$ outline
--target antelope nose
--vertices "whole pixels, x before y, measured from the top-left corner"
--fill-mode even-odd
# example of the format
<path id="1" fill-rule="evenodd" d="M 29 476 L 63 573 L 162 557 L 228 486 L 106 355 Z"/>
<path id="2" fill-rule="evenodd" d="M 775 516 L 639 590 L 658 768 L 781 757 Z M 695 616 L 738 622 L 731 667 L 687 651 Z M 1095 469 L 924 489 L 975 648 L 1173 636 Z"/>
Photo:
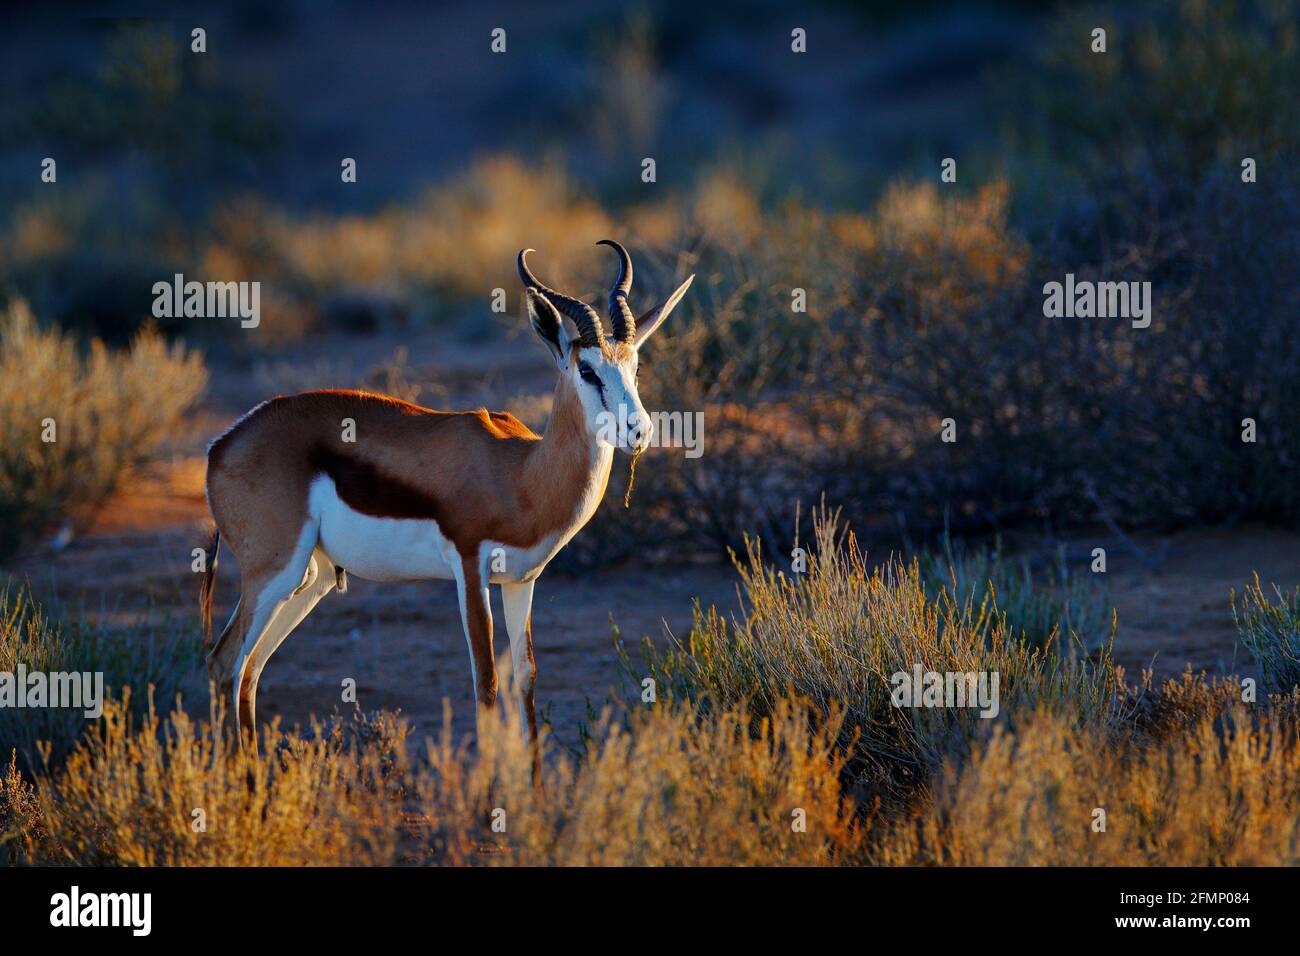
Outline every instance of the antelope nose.
<path id="1" fill-rule="evenodd" d="M 653 427 L 647 416 L 643 413 L 636 413 L 629 420 L 629 443 L 638 449 L 643 450 L 649 446 L 652 437 Z"/>

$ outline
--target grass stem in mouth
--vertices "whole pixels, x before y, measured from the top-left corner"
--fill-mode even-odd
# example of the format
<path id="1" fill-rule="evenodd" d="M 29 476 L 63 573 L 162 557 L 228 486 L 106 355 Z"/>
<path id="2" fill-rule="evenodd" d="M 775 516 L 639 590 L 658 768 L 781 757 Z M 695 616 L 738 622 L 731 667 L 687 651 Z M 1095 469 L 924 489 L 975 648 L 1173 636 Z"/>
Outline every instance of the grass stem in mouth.
<path id="1" fill-rule="evenodd" d="M 629 482 L 625 493 L 624 502 L 624 508 L 630 508 L 630 499 L 634 485 L 636 462 L 643 453 L 645 449 L 638 449 L 634 454 L 631 461 L 629 471 Z"/>

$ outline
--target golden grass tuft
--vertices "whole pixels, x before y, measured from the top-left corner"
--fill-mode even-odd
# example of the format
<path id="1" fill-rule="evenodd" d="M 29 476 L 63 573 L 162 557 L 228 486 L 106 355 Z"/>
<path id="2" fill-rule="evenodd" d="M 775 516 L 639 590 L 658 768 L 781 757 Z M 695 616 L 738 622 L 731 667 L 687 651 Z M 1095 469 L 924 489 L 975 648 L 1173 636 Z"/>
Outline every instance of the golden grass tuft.
<path id="1" fill-rule="evenodd" d="M 743 706 L 716 712 L 702 720 L 689 706 L 667 703 L 636 709 L 619 720 L 607 711 L 599 720 L 580 759 L 562 753 L 546 763 L 540 789 L 533 788 L 531 755 L 508 712 L 485 722 L 477 761 L 452 745 L 448 729 L 432 752 L 430 773 L 421 780 L 421 800 L 440 858 L 454 864 L 597 866 L 825 865 L 853 859 L 862 843 L 850 802 L 840 794 L 838 776 L 845 760 L 836 743 L 841 716 L 835 711 L 811 725 L 806 702 L 786 699 L 760 720 Z M 493 811 L 506 825 L 503 833 L 492 832 Z"/>
<path id="2" fill-rule="evenodd" d="M 1073 727 L 1056 713 L 1042 712 L 1015 734 L 999 731 L 976 749 L 966 765 L 946 767 L 932 796 L 912 816 L 891 822 L 870 856 L 875 863 L 896 865 L 1039 866 L 1247 866 L 1300 864 L 1300 748 L 1294 716 L 1285 720 L 1280 712 L 1256 714 L 1239 704 L 1220 718 L 1204 715 L 1178 736 L 1146 747 L 1113 744 L 1104 736 Z M 1099 811 L 1104 812 L 1104 832 L 1095 829 Z"/>
<path id="3" fill-rule="evenodd" d="M 401 775 L 404 727 L 389 722 L 393 743 L 363 746 L 359 735 L 348 741 L 338 723 L 307 736 L 294 732 L 281 736 L 275 723 L 264 729 L 262 758 L 240 750 L 220 728 L 220 715 L 198 723 L 180 710 L 161 720 L 151 706 L 138 725 L 129 712 L 129 693 L 108 704 L 96 729 L 85 735 L 59 772 L 27 783 L 10 768 L 0 806 L 0 820 L 6 816 L 12 853 L 28 863 L 128 866 L 278 866 L 387 864 L 395 861 L 400 817 L 400 795 L 390 782 Z"/>

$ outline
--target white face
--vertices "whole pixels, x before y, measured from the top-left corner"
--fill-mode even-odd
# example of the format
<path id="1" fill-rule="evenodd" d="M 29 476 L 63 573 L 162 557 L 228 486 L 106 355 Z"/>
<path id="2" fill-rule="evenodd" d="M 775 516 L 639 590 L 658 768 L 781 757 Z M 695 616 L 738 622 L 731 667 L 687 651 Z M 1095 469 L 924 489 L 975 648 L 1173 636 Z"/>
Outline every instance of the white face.
<path id="1" fill-rule="evenodd" d="M 634 347 L 623 346 L 615 348 L 610 355 L 598 348 L 582 348 L 577 351 L 576 360 L 570 363 L 569 374 L 582 403 L 589 431 L 601 444 L 614 447 L 630 454 L 646 449 L 652 439 L 653 425 L 640 399 L 637 386 L 638 353 Z"/>
<path id="2" fill-rule="evenodd" d="M 692 283 L 692 274 L 665 300 L 638 320 L 635 334 L 627 341 L 603 340 L 601 347 L 574 347 L 574 339 L 552 304 L 532 286 L 527 286 L 524 298 L 527 314 L 535 332 L 550 352 L 562 376 L 566 376 L 580 399 L 588 431 L 600 444 L 634 454 L 648 449 L 653 437 L 653 424 L 639 397 L 637 379 L 640 348 L 664 321 Z M 525 251 L 519 255 L 522 269 Z"/>

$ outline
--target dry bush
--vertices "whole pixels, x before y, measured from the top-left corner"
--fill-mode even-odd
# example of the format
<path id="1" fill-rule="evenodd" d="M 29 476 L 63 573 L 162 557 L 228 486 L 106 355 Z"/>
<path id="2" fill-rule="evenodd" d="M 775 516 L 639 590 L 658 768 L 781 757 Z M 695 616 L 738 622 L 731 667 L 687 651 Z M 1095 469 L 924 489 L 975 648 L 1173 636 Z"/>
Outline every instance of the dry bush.
<path id="1" fill-rule="evenodd" d="M 679 552 L 709 544 L 739 548 L 742 529 L 770 531 L 791 503 L 825 494 L 849 508 L 859 526 L 888 530 L 897 519 L 914 535 L 988 532 L 1034 520 L 1060 526 L 1112 516 L 1122 524 L 1171 526 L 1193 521 L 1296 520 L 1300 513 L 1300 441 L 1290 411 L 1300 404 L 1300 341 L 1293 333 L 1299 274 L 1294 265 L 1300 192 L 1287 159 L 1296 144 L 1297 22 L 1293 9 L 1266 2 L 1220 5 L 1165 2 L 1129 14 L 1123 47 L 1099 58 L 1076 40 L 1096 12 L 1063 11 L 1041 56 L 1006 79 L 1006 106 L 1015 146 L 1007 177 L 966 192 L 925 183 L 895 182 L 870 211 L 822 211 L 791 202 L 765 207 L 725 172 L 700 176 L 699 192 L 627 218 L 661 251 L 685 250 L 700 279 L 656 344 L 643 391 L 651 406 L 705 410 L 707 452 L 698 462 L 661 458 L 639 487 L 642 505 Z M 1069 272 L 1084 280 L 1151 281 L 1155 303 L 1151 328 L 1135 331 L 1122 319 L 1054 319 L 1043 316 L 1042 284 Z M 776 433 L 771 417 L 726 418 L 716 408 L 786 405 L 788 425 Z M 1240 182 L 1241 142 L 1270 174 L 1251 185 Z M 808 292 L 808 314 L 791 314 L 790 293 L 796 286 Z M 957 420 L 956 444 L 936 441 L 942 418 Z M 1257 421 L 1256 443 L 1241 442 L 1242 419 Z M 592 534 L 616 540 L 619 530 L 602 521 Z M 627 551 L 614 540 L 599 556 Z"/>
<path id="2" fill-rule="evenodd" d="M 389 718 L 363 722 L 363 733 L 347 735 L 339 721 L 308 736 L 294 732 L 281 737 L 277 723 L 264 728 L 262 758 L 235 746 L 231 734 L 220 732 L 221 714 L 197 723 L 180 709 L 161 721 L 150 707 L 138 724 L 131 716 L 128 693 L 109 704 L 95 730 L 85 736 L 59 772 L 27 782 L 10 768 L 0 803 L 0 816 L 14 857 L 26 863 L 128 866 L 277 866 L 390 864 L 396 860 L 401 821 L 401 793 L 397 786 L 405 771 L 405 727 Z"/>
<path id="3" fill-rule="evenodd" d="M 607 234 L 618 234 L 637 255 L 636 304 L 648 305 L 693 271 L 698 281 L 647 353 L 643 390 L 650 408 L 705 414 L 706 451 L 702 460 L 663 450 L 647 461 L 638 503 L 666 549 L 740 547 L 744 528 L 772 537 L 792 503 L 826 494 L 845 505 L 861 526 L 928 537 L 946 526 L 961 536 L 1046 519 L 1058 526 L 1095 520 L 1103 510 L 1129 525 L 1300 515 L 1299 446 L 1285 412 L 1300 400 L 1300 346 L 1289 332 L 1295 299 L 1296 184 L 1285 168 L 1252 191 L 1204 159 L 1184 177 L 1145 167 L 1084 187 L 1054 167 L 1058 201 L 1033 205 L 1033 177 L 993 180 L 969 192 L 898 180 L 869 209 L 825 211 L 793 200 L 764 204 L 731 168 L 702 168 L 692 187 L 619 210 L 600 205 L 556 167 L 498 156 L 427 192 L 418 203 L 366 217 L 297 221 L 262 208 L 221 219 L 209 261 L 215 271 L 268 270 L 301 306 L 360 288 L 423 301 L 483 300 L 493 287 L 517 289 L 512 257 L 524 242 L 539 247 L 538 271 L 552 284 L 599 302 L 612 267 L 590 244 Z M 1041 284 L 1068 272 L 1079 278 L 1153 282 L 1157 312 L 1152 328 L 1134 331 L 1122 320 L 1044 317 Z M 1185 66 L 1217 62 L 1256 41 L 1245 14 L 1240 37 L 1219 47 L 1198 34 L 1191 14 L 1173 18 L 1172 56 L 1151 55 L 1137 71 L 1141 81 L 1173 97 L 1168 80 Z M 599 518 L 562 560 L 572 568 L 627 556 L 634 546 L 622 522 Z M 1157 163 L 1193 134 L 1178 121 L 1141 134 L 1148 163 Z M 1047 141 L 1059 126 L 1077 143 L 1074 120 L 1048 104 L 1027 119 Z M 1243 129 L 1266 121 L 1231 97 L 1219 105 Z M 1246 77 L 1257 93 L 1283 64 L 1274 57 Z M 1244 448 L 1237 431 L 1245 414 L 1258 420 L 1259 441 Z M 942 419 L 957 420 L 956 444 L 935 440 Z M 807 313 L 790 311 L 795 288 L 807 293 Z M 1270 126 L 1264 156 L 1276 154 L 1279 131 Z M 1065 70 L 1093 70 L 1074 58 Z"/>
<path id="4" fill-rule="evenodd" d="M 1075 361 L 1058 352 L 1040 365 L 1075 386 L 1060 393 L 1081 422 L 1061 430 L 1063 458 L 1047 475 L 1089 472 L 1120 519 L 1132 523 L 1234 522 L 1253 517 L 1294 523 L 1300 515 L 1300 437 L 1291 425 L 1300 395 L 1300 340 L 1293 334 L 1300 279 L 1293 252 L 1300 240 L 1300 187 L 1289 159 L 1300 145 L 1300 101 L 1291 93 L 1300 81 L 1300 19 L 1294 5 L 1263 0 L 1224 4 L 1160 0 L 1124 11 L 1118 26 L 1125 40 L 1104 57 L 1091 54 L 1076 32 L 1106 22 L 1096 10 L 1062 11 L 1045 43 L 1001 81 L 1012 137 L 1008 157 L 1017 186 L 1018 220 L 1045 261 L 1042 274 L 1152 281 L 1155 305 L 1150 329 L 1078 327 Z M 1246 155 L 1274 173 L 1244 184 L 1241 164 Z M 1241 419 L 1256 418 L 1260 433 L 1253 446 L 1241 442 Z"/>
<path id="5" fill-rule="evenodd" d="M 920 666 L 925 671 L 997 673 L 1002 719 L 1042 706 L 1057 709 L 1075 722 L 1102 732 L 1130 708 L 1108 644 L 1090 660 L 1076 643 L 1059 636 L 1045 645 L 1033 646 L 1009 626 L 993 592 L 985 592 L 977 603 L 973 591 L 958 602 L 947 588 L 929 593 L 916 562 L 906 566 L 892 560 L 871 569 L 851 532 L 842 535 L 837 517 L 822 510 L 814 518 L 814 540 L 806 572 L 789 574 L 763 562 L 756 541 L 737 565 L 741 581 L 742 614 L 729 622 L 712 607 L 706 612 L 697 605 L 689 638 L 660 652 L 648 639 L 642 644 L 648 670 L 663 693 L 717 701 L 726 706 L 749 701 L 759 714 L 778 707 L 789 693 L 809 699 L 822 714 L 845 708 L 844 732 L 861 736 L 859 773 L 904 782 L 922 779 L 967 738 L 988 725 L 973 708 L 898 708 L 891 701 L 891 676 Z M 639 684 L 638 667 L 625 657 L 628 674 Z"/>
<path id="6" fill-rule="evenodd" d="M 201 356 L 148 331 L 138 333 L 128 352 L 113 352 L 96 339 L 84 357 L 72 339 L 56 330 L 41 330 L 25 304 L 17 300 L 0 317 L 0 558 L 13 551 L 22 541 L 58 521 L 83 522 L 114 487 L 126 469 L 144 459 L 183 429 L 187 411 L 206 387 L 206 373 Z M 53 420 L 54 442 L 43 441 L 47 420 Z"/>
<path id="7" fill-rule="evenodd" d="M 998 730 L 961 766 L 947 766 L 932 796 L 909 818 L 888 822 L 876 836 L 870 859 L 885 865 L 1050 866 L 1230 866 L 1297 865 L 1300 861 L 1300 748 L 1294 716 L 1255 715 L 1239 705 L 1220 717 L 1203 716 L 1178 737 L 1142 749 L 1115 744 L 1050 712 L 1041 713 L 1014 733 Z M 1093 830 L 1096 809 L 1105 811 L 1105 832 Z"/>
<path id="8" fill-rule="evenodd" d="M 256 199 L 221 204 L 202 238 L 131 228 L 132 250 L 107 275 L 154 275 L 159 261 L 212 275 L 265 277 L 276 318 L 255 332 L 256 338 L 302 336 L 340 297 L 374 297 L 373 319 L 406 310 L 420 317 L 485 301 L 495 287 L 518 291 L 513 255 L 525 243 L 539 248 L 538 272 L 552 284 L 599 302 L 614 265 L 591 244 L 610 234 L 629 244 L 637 258 L 636 304 L 648 304 L 693 270 L 697 283 L 651 348 L 643 392 L 650 408 L 705 412 L 707 451 L 698 461 L 663 451 L 646 464 L 636 501 L 666 549 L 740 548 L 743 529 L 772 535 L 793 502 L 826 494 L 850 510 L 859 528 L 906 525 L 913 535 L 981 533 L 1031 521 L 1059 526 L 1094 520 L 1105 509 L 1126 525 L 1300 518 L 1300 438 L 1289 412 L 1300 404 L 1300 338 L 1294 335 L 1300 190 L 1288 161 L 1297 144 L 1297 22 L 1294 9 L 1266 0 L 1218 5 L 1166 0 L 1127 12 L 1114 27 L 1126 39 L 1102 58 L 1077 41 L 1099 12 L 1063 10 L 1030 60 L 1010 67 L 1003 113 L 1012 141 L 990 164 L 1006 173 L 975 188 L 897 181 L 868 209 L 829 209 L 760 194 L 742 180 L 745 162 L 695 166 L 689 185 L 663 188 L 646 204 L 641 190 L 593 190 L 588 162 L 581 185 L 557 162 L 489 157 L 411 201 L 368 215 L 296 217 Z M 667 90 L 655 81 L 653 24 L 635 19 L 613 39 L 590 95 L 596 139 L 632 150 L 660 125 Z M 116 223 L 124 210 L 103 203 L 67 208 L 42 200 L 16 213 L 4 245 L 22 271 L 69 259 L 102 221 Z M 1152 281 L 1157 307 L 1151 328 L 1135 331 L 1122 320 L 1043 317 L 1041 285 L 1068 272 L 1080 280 Z M 632 552 L 625 522 L 599 519 L 563 558 L 570 565 L 606 561 Z M 1240 182 L 1242 143 L 1259 163 L 1259 182 Z M 940 420 L 957 419 L 958 443 L 936 442 Z M 78 277 L 106 256 L 110 242 L 98 238 Z M 1240 442 L 1241 419 L 1250 416 L 1259 426 L 1255 444 Z M 56 270 L 29 285 L 62 289 L 69 276 Z M 165 52 L 147 60 L 165 78 L 175 67 Z M 790 312 L 794 288 L 807 291 L 808 312 Z M 139 306 L 106 311 L 133 322 Z"/>
<path id="9" fill-rule="evenodd" d="M 547 283 L 583 295 L 593 293 L 608 262 L 595 254 L 595 241 L 616 234 L 610 217 L 595 201 L 579 195 L 570 179 L 555 165 L 531 166 L 515 158 L 506 155 L 477 162 L 463 174 L 426 190 L 415 202 L 395 206 L 371 216 L 316 217 L 301 221 L 261 202 L 247 199 L 229 204 L 213 213 L 214 239 L 202 256 L 204 271 L 217 275 L 271 275 L 281 293 L 302 302 L 319 304 L 332 296 L 361 291 L 388 294 L 413 303 L 464 296 L 486 304 L 494 287 L 518 289 L 515 258 L 523 243 L 539 249 L 536 266 Z"/>
<path id="10" fill-rule="evenodd" d="M 835 710 L 811 728 L 805 702 L 782 700 L 761 720 L 742 707 L 714 712 L 702 721 L 691 707 L 666 703 L 635 711 L 620 721 L 606 712 L 596 725 L 580 760 L 562 754 L 545 764 L 540 789 L 533 787 L 531 755 L 508 711 L 481 722 L 480 757 L 474 761 L 452 743 L 448 721 L 438 746 L 432 748 L 431 771 L 421 782 L 422 803 L 438 859 L 455 864 L 596 866 L 644 866 L 825 865 L 852 861 L 862 846 L 850 803 L 841 797 L 838 776 L 845 760 L 836 743 L 841 715 Z M 505 832 L 492 832 L 492 812 L 504 811 Z M 795 829 L 798 809 L 807 829 Z"/>
<path id="11" fill-rule="evenodd" d="M 757 226 L 725 231 L 685 212 L 661 249 L 690 251 L 644 269 L 661 288 L 676 269 L 700 273 L 691 293 L 654 343 L 642 390 L 650 407 L 705 413 L 705 455 L 693 461 L 667 450 L 648 460 L 640 500 L 664 542 L 679 548 L 740 547 L 742 529 L 760 529 L 768 540 L 791 504 L 827 495 L 845 505 L 860 525 L 889 534 L 902 521 L 912 536 L 983 533 L 1043 519 L 1056 528 L 1110 517 L 1128 526 L 1255 518 L 1292 521 L 1300 514 L 1300 443 L 1287 410 L 1300 404 L 1300 342 L 1291 332 L 1298 278 L 1289 250 L 1295 246 L 1297 188 L 1284 169 L 1266 190 L 1251 192 L 1225 174 L 1208 179 L 1189 202 L 1163 200 L 1154 210 L 1128 185 L 1129 208 L 1145 212 L 1122 224 L 1061 222 L 1052 237 L 1031 246 L 1012 224 L 1008 187 L 993 183 L 968 196 L 939 194 L 933 185 L 895 185 L 869 214 L 825 214 L 789 204 L 760 216 Z M 1134 330 L 1125 320 L 1044 317 L 1041 284 L 1069 272 L 1084 280 L 1152 281 L 1153 326 Z M 592 533 L 614 539 L 601 556 L 626 552 L 609 522 L 599 522 Z M 958 441 L 944 444 L 936 437 L 945 418 L 955 419 Z M 808 314 L 790 312 L 793 288 L 807 290 Z M 1256 442 L 1241 442 L 1242 418 L 1257 422 Z"/>

